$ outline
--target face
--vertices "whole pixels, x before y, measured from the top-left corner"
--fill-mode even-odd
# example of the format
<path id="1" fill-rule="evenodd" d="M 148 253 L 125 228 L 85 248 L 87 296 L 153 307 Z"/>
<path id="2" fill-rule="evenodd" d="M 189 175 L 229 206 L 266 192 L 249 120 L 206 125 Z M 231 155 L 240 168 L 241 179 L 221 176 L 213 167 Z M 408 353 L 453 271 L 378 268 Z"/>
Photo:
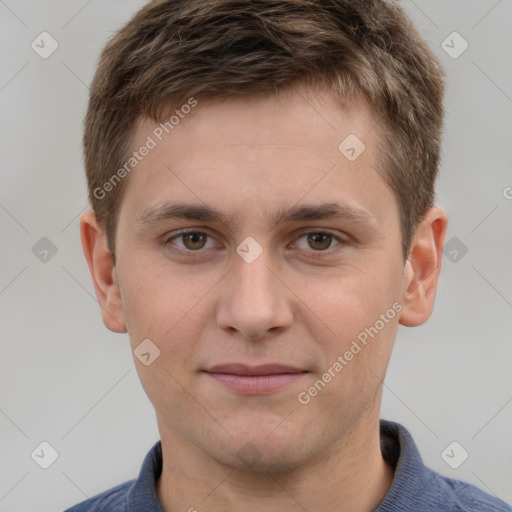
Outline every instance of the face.
<path id="1" fill-rule="evenodd" d="M 219 462 L 242 469 L 252 455 L 261 470 L 288 469 L 300 466 L 342 442 L 363 419 L 378 417 L 382 384 L 400 317 L 407 280 L 401 249 L 399 215 L 394 195 L 381 176 L 375 117 L 362 101 L 343 111 L 330 94 L 294 89 L 270 97 L 201 103 L 160 142 L 154 134 L 159 124 L 141 119 L 133 143 L 134 149 L 143 146 L 150 135 L 157 143 L 131 173 L 125 188 L 116 232 L 116 265 L 112 284 L 118 291 L 110 316 L 127 329 L 135 354 L 143 341 L 145 364 L 135 359 L 141 382 L 155 408 L 161 435 L 191 447 Z M 350 144 L 339 145 L 351 134 Z"/>

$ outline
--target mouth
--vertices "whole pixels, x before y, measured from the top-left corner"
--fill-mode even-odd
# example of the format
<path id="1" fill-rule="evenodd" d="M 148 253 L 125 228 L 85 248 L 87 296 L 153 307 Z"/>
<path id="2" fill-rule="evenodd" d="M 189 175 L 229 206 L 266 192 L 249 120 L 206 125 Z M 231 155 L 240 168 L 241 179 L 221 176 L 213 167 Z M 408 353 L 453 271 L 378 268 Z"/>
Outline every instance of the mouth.
<path id="1" fill-rule="evenodd" d="M 202 371 L 208 376 L 232 391 L 243 394 L 264 394 L 271 393 L 290 385 L 301 379 L 310 372 L 298 368 L 279 364 L 269 364 L 257 366 L 252 366 L 243 364 L 234 363 L 230 364 L 217 365 L 208 370 Z"/>

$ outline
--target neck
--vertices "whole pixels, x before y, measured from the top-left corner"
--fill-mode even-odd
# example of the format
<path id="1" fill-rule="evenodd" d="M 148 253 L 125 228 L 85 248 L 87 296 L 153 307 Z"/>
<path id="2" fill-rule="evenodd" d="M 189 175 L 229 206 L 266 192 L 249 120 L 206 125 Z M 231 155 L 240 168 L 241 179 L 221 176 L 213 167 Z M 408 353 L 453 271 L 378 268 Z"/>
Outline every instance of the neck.
<path id="1" fill-rule="evenodd" d="M 161 431 L 163 460 L 162 474 L 157 484 L 158 497 L 165 512 L 181 510 L 217 512 L 228 510 L 282 512 L 305 510 L 309 512 L 331 511 L 344 512 L 370 512 L 376 508 L 391 486 L 393 478 L 393 469 L 383 461 L 380 446 L 378 417 L 371 425 L 366 424 L 364 428 L 356 427 L 345 439 L 341 440 L 306 466 L 284 472 L 266 473 L 239 470 L 222 464 L 180 439 Z"/>

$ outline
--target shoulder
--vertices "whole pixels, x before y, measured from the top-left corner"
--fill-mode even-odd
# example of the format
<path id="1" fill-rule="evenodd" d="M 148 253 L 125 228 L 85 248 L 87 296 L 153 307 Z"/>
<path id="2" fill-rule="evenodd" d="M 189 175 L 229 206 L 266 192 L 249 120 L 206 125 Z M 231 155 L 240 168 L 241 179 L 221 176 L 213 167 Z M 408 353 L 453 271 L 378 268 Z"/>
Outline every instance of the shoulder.
<path id="1" fill-rule="evenodd" d="M 150 450 L 145 457 L 137 479 L 131 480 L 93 497 L 66 510 L 63 512 L 127 512 L 132 511 L 163 512 L 159 504 L 155 484 L 161 474 L 162 462 L 161 444 L 159 440 Z"/>
<path id="2" fill-rule="evenodd" d="M 444 476 L 424 465 L 422 459 L 411 435 L 406 428 L 397 423 L 381 420 L 381 447 L 384 458 L 389 465 L 395 468 L 395 473 L 393 483 L 387 494 L 375 512 L 393 512 L 411 510 L 418 512 L 512 512 L 512 507 L 496 497 L 489 494 L 469 483 Z"/>
<path id="3" fill-rule="evenodd" d="M 437 473 L 432 472 L 435 476 L 433 479 L 433 490 L 439 502 L 440 510 L 447 510 L 455 512 L 512 512 L 512 507 L 498 498 L 487 493 L 473 485 L 468 483 L 443 476 Z M 451 505 L 447 508 L 440 508 L 447 504 Z"/>
<path id="4" fill-rule="evenodd" d="M 105 512 L 126 512 L 128 504 L 128 495 L 131 488 L 133 486 L 134 480 L 133 480 L 117 486 L 107 491 L 103 492 L 64 511 L 65 512 L 96 512 L 100 511 Z"/>

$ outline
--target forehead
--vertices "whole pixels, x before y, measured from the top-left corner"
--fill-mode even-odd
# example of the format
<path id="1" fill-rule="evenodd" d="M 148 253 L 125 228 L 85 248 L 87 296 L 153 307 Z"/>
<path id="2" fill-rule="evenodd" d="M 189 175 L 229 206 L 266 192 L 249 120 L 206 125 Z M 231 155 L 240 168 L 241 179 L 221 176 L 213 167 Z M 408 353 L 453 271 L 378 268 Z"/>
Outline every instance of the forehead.
<path id="1" fill-rule="evenodd" d="M 240 215 L 268 216 L 275 220 L 276 210 L 306 202 L 337 202 L 341 199 L 361 210 L 370 206 L 376 216 L 380 215 L 379 206 L 386 206 L 386 200 L 393 202 L 391 192 L 381 176 L 376 119 L 368 105 L 360 99 L 343 108 L 334 95 L 294 87 L 271 96 L 200 102 L 191 109 L 177 107 L 162 124 L 145 118 L 138 121 L 132 146 L 133 151 L 152 146 L 130 175 L 124 202 L 130 202 L 132 212 L 138 218 L 172 199 L 207 204 L 233 218 L 240 219 Z"/>

